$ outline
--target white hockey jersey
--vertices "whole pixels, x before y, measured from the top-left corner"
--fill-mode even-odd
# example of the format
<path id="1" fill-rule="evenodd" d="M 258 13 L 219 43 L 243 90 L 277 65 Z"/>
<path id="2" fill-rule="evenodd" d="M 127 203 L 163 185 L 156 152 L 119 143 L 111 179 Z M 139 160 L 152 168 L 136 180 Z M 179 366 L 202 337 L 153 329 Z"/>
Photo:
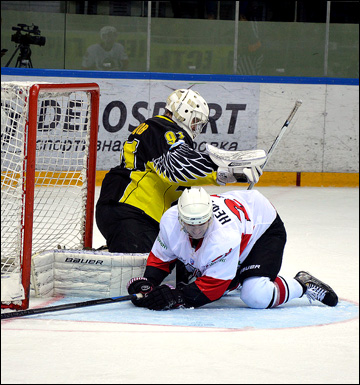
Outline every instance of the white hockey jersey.
<path id="1" fill-rule="evenodd" d="M 200 290 L 212 301 L 219 298 L 223 295 L 232 279 L 235 277 L 238 266 L 245 260 L 255 243 L 268 228 L 276 217 L 276 210 L 268 200 L 256 190 L 242 190 L 228 192 L 218 195 L 212 195 L 214 217 L 204 237 L 194 248 L 188 235 L 182 228 L 178 219 L 178 211 L 176 205 L 165 212 L 160 221 L 160 231 L 149 256 L 147 264 L 166 271 L 169 265 L 177 259 L 184 263 L 187 270 L 196 278 L 195 283 Z"/>

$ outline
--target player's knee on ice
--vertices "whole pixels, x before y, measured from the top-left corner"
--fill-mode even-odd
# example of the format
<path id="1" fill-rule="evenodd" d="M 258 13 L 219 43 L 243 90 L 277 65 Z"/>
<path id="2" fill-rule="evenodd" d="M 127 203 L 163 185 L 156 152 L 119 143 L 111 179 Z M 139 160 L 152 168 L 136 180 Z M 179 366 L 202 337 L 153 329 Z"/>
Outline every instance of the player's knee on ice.
<path id="1" fill-rule="evenodd" d="M 244 280 L 241 290 L 240 298 L 246 305 L 252 308 L 263 309 L 268 307 L 272 300 L 274 289 L 274 285 L 268 277 L 251 277 Z"/>

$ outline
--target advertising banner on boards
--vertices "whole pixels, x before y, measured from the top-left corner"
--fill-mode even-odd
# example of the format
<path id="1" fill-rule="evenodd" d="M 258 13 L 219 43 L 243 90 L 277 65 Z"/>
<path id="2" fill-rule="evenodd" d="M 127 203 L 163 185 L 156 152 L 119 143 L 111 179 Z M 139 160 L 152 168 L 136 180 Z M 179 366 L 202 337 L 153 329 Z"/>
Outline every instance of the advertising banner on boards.
<path id="1" fill-rule="evenodd" d="M 131 132 L 139 125 L 152 116 L 164 114 L 166 101 L 169 95 L 175 90 L 180 88 L 196 90 L 208 102 L 210 113 L 209 121 L 195 141 L 194 147 L 201 152 L 205 151 L 205 144 L 209 143 L 224 150 L 236 150 L 255 149 L 257 144 L 260 90 L 260 83 L 210 82 L 202 82 L 144 79 L 108 79 L 104 78 L 94 79 L 48 77 L 45 83 L 76 83 L 96 82 L 100 88 L 99 127 L 97 149 L 97 170 L 107 170 L 118 165 L 122 146 Z M 69 99 L 69 105 L 64 105 L 54 98 L 39 103 L 39 114 L 44 117 L 43 128 L 39 129 L 37 145 L 41 151 L 51 151 L 52 147 L 51 143 L 44 143 L 40 135 L 43 130 L 52 132 L 52 142 L 57 146 L 63 145 L 66 151 L 73 146 L 80 146 L 75 135 L 81 128 L 83 118 L 77 108 L 81 108 L 83 101 L 79 100 Z M 73 143 L 61 143 L 60 135 L 62 130 L 70 130 L 74 129 Z M 65 124 L 61 118 L 67 111 L 71 111 L 69 120 Z M 32 77 L 31 82 L 44 82 L 44 78 Z M 3 81 L 18 80 L 11 77 L 4 76 Z"/>
<path id="2" fill-rule="evenodd" d="M 208 103 L 210 111 L 210 117 L 209 121 L 195 141 L 195 147 L 200 151 L 205 151 L 205 143 L 210 143 L 220 148 L 228 150 L 251 149 L 256 147 L 259 105 L 260 86 L 255 83 L 194 83 L 182 81 L 168 81 L 115 79 L 110 81 L 101 79 L 99 83 L 101 89 L 98 146 L 98 157 L 97 170 L 106 170 L 118 164 L 122 145 L 132 131 L 148 118 L 165 113 L 165 106 L 167 98 L 173 90 L 181 88 L 189 88 L 200 93 Z"/>
<path id="3" fill-rule="evenodd" d="M 97 150 L 97 170 L 107 170 L 115 166 L 119 163 L 122 146 L 131 132 L 148 118 L 165 113 L 166 98 L 175 90 L 179 88 L 197 90 L 207 102 L 210 110 L 209 121 L 195 141 L 194 146 L 201 152 L 205 151 L 205 144 L 209 143 L 222 149 L 228 150 L 255 149 L 257 144 L 260 90 L 260 83 L 210 82 L 201 82 L 143 79 L 89 79 L 100 86 L 99 126 Z M 45 117 L 39 130 L 37 143 L 38 149 L 44 151 L 52 149 L 51 143 L 44 143 L 40 135 L 42 131 L 53 131 L 55 146 L 63 145 L 67 152 L 73 146 L 80 145 L 75 136 L 83 122 L 82 112 L 76 110 L 84 104 L 82 100 L 69 99 L 69 105 L 61 104 L 55 97 L 48 96 L 49 100 L 39 103 L 39 114 Z M 61 143 L 60 134 L 63 129 L 68 131 L 74 129 L 73 143 Z M 72 78 L 67 78 L 66 83 L 87 83 L 88 79 Z M 45 82 L 54 83 L 64 83 L 64 78 L 53 78 L 47 78 Z M 70 118 L 65 124 L 61 118 L 68 110 Z M 45 81 L 33 77 L 30 82 Z M 59 139 L 56 138 L 56 132 L 59 132 Z"/>
<path id="4" fill-rule="evenodd" d="M 97 169 L 106 171 L 118 165 L 121 149 L 129 134 L 133 130 L 146 119 L 158 114 L 163 114 L 167 97 L 174 90 L 180 88 L 190 88 L 199 92 L 209 104 L 211 120 L 196 139 L 194 145 L 200 151 L 205 151 L 205 142 L 227 150 L 263 149 L 268 150 L 276 138 L 285 119 L 298 99 L 303 100 L 303 104 L 283 138 L 276 152 L 267 165 L 267 171 L 288 172 L 358 172 L 358 138 L 359 116 L 358 112 L 359 98 L 358 79 L 327 79 L 320 78 L 310 79 L 279 79 L 278 83 L 271 79 L 262 78 L 255 81 L 225 77 L 222 82 L 214 75 L 189 75 L 176 79 L 174 74 L 146 73 L 135 73 L 130 77 L 108 77 L 99 72 L 93 73 L 93 77 L 87 77 L 86 71 L 70 71 L 64 76 L 62 71 L 28 69 L 31 74 L 17 75 L 25 69 L 11 68 L 2 68 L 2 82 L 13 81 L 22 81 L 56 83 L 97 83 L 100 88 L 100 100 Z M 77 105 L 83 105 L 79 100 L 73 100 L 66 106 L 53 100 L 38 104 L 39 114 L 45 116 L 46 120 L 40 122 L 38 134 L 43 130 L 49 129 L 60 132 L 62 130 L 77 130 L 82 126 Z M 74 131 L 74 138 L 72 142 L 63 143 L 64 151 L 81 144 Z M 64 122 L 58 115 L 71 110 L 68 121 Z M 39 135 L 38 149 L 45 150 L 44 144 Z M 6 116 L 4 103 L 2 109 L 2 124 Z M 17 116 L 15 111 L 5 108 L 13 117 Z M 58 149 L 60 139 L 55 138 L 55 142 Z M 50 144 L 46 143 L 46 149 L 52 148 Z M 35 75 L 40 72 L 43 76 Z M 9 133 L 7 127 L 6 138 Z"/>

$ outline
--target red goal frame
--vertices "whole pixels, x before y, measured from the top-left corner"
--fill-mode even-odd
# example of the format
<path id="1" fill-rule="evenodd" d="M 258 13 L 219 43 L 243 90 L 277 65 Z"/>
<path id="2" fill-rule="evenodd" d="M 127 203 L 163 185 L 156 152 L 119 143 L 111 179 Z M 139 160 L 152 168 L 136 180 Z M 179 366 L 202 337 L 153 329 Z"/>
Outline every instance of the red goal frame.
<path id="1" fill-rule="evenodd" d="M 99 107 L 100 89 L 97 83 L 74 83 L 72 84 L 34 84 L 30 87 L 28 99 L 28 118 L 25 127 L 25 138 L 24 145 L 25 149 L 24 168 L 26 175 L 26 186 L 23 190 L 25 198 L 21 233 L 23 238 L 22 249 L 22 256 L 20 256 L 22 275 L 22 284 L 24 289 L 25 299 L 22 300 L 21 305 L 13 304 L 1 304 L 1 308 L 21 309 L 25 309 L 29 307 L 32 250 L 33 220 L 35 181 L 36 148 L 37 132 L 37 124 L 38 102 L 39 93 L 44 90 L 48 92 L 61 92 L 68 90 L 85 91 L 90 93 L 91 112 L 90 123 L 90 133 L 89 154 L 87 160 L 87 195 L 84 238 L 84 247 L 91 248 L 92 244 L 96 172 L 97 137 L 98 133 Z"/>

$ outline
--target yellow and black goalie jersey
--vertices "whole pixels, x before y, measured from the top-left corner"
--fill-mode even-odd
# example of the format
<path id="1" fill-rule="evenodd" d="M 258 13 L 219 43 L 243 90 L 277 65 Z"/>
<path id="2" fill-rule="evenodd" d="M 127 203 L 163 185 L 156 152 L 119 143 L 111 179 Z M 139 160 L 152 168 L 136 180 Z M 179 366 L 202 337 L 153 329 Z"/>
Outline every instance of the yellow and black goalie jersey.
<path id="1" fill-rule="evenodd" d="M 156 116 L 143 122 L 130 134 L 121 151 L 120 165 L 110 170 L 106 175 L 103 181 L 100 196 L 97 204 L 103 204 L 121 202 L 138 208 L 154 219 L 159 222 L 163 214 L 180 196 L 185 187 L 196 185 L 216 185 L 216 173 L 217 167 L 207 154 L 203 154 L 193 149 L 193 142 L 189 135 L 170 118 L 165 116 Z"/>

